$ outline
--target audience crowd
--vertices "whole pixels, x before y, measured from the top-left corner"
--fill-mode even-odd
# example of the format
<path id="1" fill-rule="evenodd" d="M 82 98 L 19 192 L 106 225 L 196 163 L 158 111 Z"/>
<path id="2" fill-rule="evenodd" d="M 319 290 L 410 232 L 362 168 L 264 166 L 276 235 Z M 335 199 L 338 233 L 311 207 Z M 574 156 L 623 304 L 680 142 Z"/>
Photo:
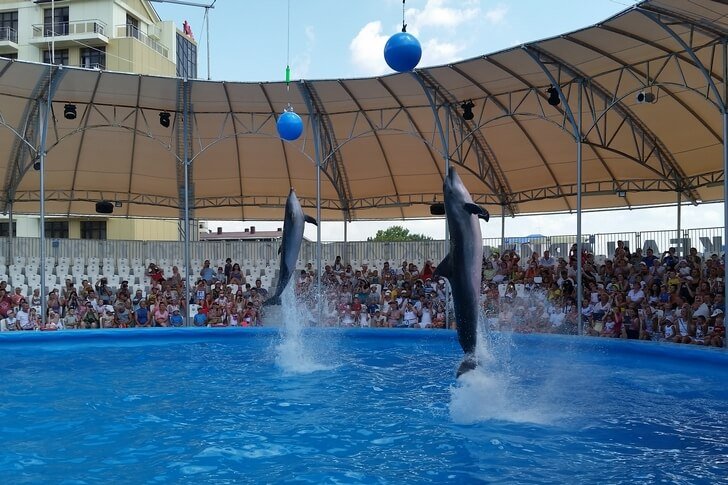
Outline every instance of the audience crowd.
<path id="1" fill-rule="evenodd" d="M 566 258 L 555 258 L 546 251 L 522 261 L 515 251 L 491 254 L 483 259 L 482 300 L 484 320 L 491 329 L 508 331 L 577 334 L 580 320 L 585 334 L 599 337 L 666 341 L 721 347 L 725 336 L 724 315 L 724 261 L 714 254 L 704 260 L 693 247 L 685 257 L 677 256 L 675 247 L 658 256 L 649 249 L 632 253 L 620 240 L 614 253 L 598 261 L 587 251 L 582 253 L 583 304 L 578 310 L 576 289 L 577 253 L 575 244 Z M 175 266 L 169 276 L 152 262 L 146 270 L 146 290 L 131 290 L 126 280 L 113 290 L 104 277 L 95 282 L 84 280 L 78 288 L 68 279 L 64 287 L 46 296 L 46 318 L 41 318 L 42 297 L 38 288 L 28 298 L 20 288 L 10 289 L 5 281 L 0 282 L 0 324 L 2 331 L 184 326 L 188 313 L 194 326 L 259 326 L 265 323 L 267 290 L 257 278 L 252 285 L 242 268 L 228 258 L 225 265 L 214 269 L 206 260 L 194 287 L 189 288 L 190 302 L 185 302 L 185 279 Z M 321 291 L 317 291 L 317 274 L 311 262 L 294 277 L 295 297 L 307 308 L 311 321 L 323 326 L 407 327 L 412 328 L 456 328 L 456 323 L 444 280 L 434 275 L 435 266 L 429 259 L 419 268 L 415 263 L 404 261 L 396 268 L 385 261 L 379 269 L 364 261 L 356 268 L 338 258 L 325 266 L 320 277 Z M 322 294 L 320 307 L 316 295 Z M 320 308 L 323 317 L 315 317 Z"/>

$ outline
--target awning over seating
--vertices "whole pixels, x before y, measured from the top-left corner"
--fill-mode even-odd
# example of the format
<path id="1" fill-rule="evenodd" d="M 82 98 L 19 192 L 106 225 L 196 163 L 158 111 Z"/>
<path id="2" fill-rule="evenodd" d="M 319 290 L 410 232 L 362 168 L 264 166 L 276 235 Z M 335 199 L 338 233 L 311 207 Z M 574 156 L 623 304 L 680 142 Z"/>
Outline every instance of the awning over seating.
<path id="1" fill-rule="evenodd" d="M 710 0 L 648 0 L 590 28 L 453 64 L 376 78 L 299 81 L 288 90 L 284 83 L 234 83 L 154 77 L 0 60 L 0 174 L 2 181 L 0 209 L 24 213 L 39 213 L 39 172 L 33 169 L 40 143 L 39 104 L 51 94 L 52 116 L 48 130 L 45 188 L 47 214 L 94 214 L 97 200 L 121 201 L 114 215 L 138 217 L 179 217 L 184 195 L 183 163 L 186 152 L 190 161 L 190 202 L 195 218 L 222 220 L 278 220 L 291 186 L 310 212 L 316 201 L 316 157 L 312 115 L 320 122 L 323 219 L 352 220 L 429 217 L 429 204 L 441 199 L 445 152 L 476 199 L 494 215 L 570 211 L 576 208 L 576 139 L 583 138 L 583 209 L 674 204 L 678 196 L 693 203 L 723 200 L 723 122 L 728 4 Z M 275 120 L 289 102 L 304 119 L 305 134 L 294 143 L 280 141 Z M 475 119 L 463 120 L 461 103 L 473 100 Z M 576 133 L 578 91 L 582 90 L 582 132 Z M 559 86 L 562 95 L 557 106 L 548 103 L 550 86 Z M 63 117 L 66 104 L 76 105 L 76 119 Z M 170 112 L 170 127 L 160 126 L 159 112 Z M 184 130 L 184 113 L 189 111 L 188 130 Z"/>

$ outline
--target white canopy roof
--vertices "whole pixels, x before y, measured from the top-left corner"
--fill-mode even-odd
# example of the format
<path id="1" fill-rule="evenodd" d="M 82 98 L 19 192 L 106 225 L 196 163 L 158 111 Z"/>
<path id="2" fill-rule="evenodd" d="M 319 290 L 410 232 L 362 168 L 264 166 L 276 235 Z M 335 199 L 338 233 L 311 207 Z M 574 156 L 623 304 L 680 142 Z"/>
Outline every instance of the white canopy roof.
<path id="1" fill-rule="evenodd" d="M 96 200 L 122 201 L 114 215 L 141 217 L 178 217 L 183 203 L 185 140 L 191 165 L 190 202 L 194 218 L 222 220 L 279 220 L 290 187 L 295 188 L 305 208 L 315 207 L 315 155 L 312 114 L 320 119 L 323 218 L 329 221 L 429 217 L 429 203 L 441 199 L 445 150 L 476 200 L 495 215 L 571 211 L 576 207 L 576 139 L 583 138 L 583 209 L 675 203 L 679 191 L 691 203 L 722 200 L 723 158 L 722 111 L 726 98 L 726 48 L 728 4 L 710 0 L 647 0 L 593 27 L 458 63 L 376 78 L 301 81 L 286 89 L 285 83 L 237 83 L 165 78 L 51 66 L 0 59 L 0 174 L 2 181 L 0 209 L 30 214 L 39 212 L 39 173 L 32 168 L 40 147 L 39 106 L 51 93 L 53 115 L 48 129 L 46 171 L 46 213 L 51 214 L 93 214 Z M 295 143 L 282 142 L 276 132 L 276 119 L 290 101 L 305 123 L 304 135 Z M 547 88 L 558 84 L 563 94 L 559 106 L 549 106 Z M 463 121 L 460 105 L 468 99 L 475 104 L 473 121 Z M 78 116 L 70 121 L 63 116 L 65 104 L 75 104 Z M 655 103 L 637 103 L 639 92 L 654 94 Z M 162 110 L 172 114 L 168 129 L 158 122 Z M 187 134 L 182 119 L 187 108 L 190 114 Z M 583 85 L 581 113 L 576 98 Z M 574 134 L 581 114 L 581 135 Z"/>

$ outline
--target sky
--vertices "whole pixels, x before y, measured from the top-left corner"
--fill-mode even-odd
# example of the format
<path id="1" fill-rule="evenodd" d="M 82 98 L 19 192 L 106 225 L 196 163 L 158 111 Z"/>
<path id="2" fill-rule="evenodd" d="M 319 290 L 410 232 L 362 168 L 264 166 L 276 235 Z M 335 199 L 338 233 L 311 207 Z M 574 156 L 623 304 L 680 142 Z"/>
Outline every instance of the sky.
<path id="1" fill-rule="evenodd" d="M 402 0 L 289 0 L 217 0 L 209 13 L 210 78 L 217 81 L 284 81 L 286 63 L 290 63 L 293 79 L 318 79 L 364 77 L 391 73 L 383 58 L 383 49 L 388 37 L 402 29 Z M 438 65 L 487 54 L 593 25 L 635 4 L 630 0 L 420 0 L 405 0 L 407 30 L 419 39 L 423 47 L 423 57 L 418 67 Z M 586 213 L 582 215 L 583 233 L 603 233 L 648 230 L 675 229 L 677 225 L 677 207 Z M 506 217 L 505 226 L 506 236 L 524 236 L 530 234 L 559 235 L 576 233 L 576 215 Z M 198 77 L 207 78 L 208 67 L 204 9 L 165 3 L 154 3 L 163 20 L 174 20 L 178 27 L 187 19 L 199 44 Z M 353 241 L 375 236 L 377 230 L 400 224 L 413 232 L 441 239 L 445 238 L 445 225 L 442 219 L 413 221 L 355 222 L 347 224 L 347 239 Z M 723 204 L 706 204 L 698 207 L 686 206 L 682 208 L 682 228 L 723 226 Z M 220 226 L 226 231 L 240 231 L 252 225 L 258 230 L 273 230 L 282 225 L 281 221 L 209 221 L 210 230 Z M 322 241 L 344 240 L 343 222 L 322 222 Z M 481 225 L 484 237 L 501 237 L 501 219 L 497 218 Z M 308 224 L 305 237 L 316 240 L 316 230 Z M 213 0 L 195 0 L 191 3 L 209 4 Z M 290 27 L 287 19 L 290 5 Z"/>

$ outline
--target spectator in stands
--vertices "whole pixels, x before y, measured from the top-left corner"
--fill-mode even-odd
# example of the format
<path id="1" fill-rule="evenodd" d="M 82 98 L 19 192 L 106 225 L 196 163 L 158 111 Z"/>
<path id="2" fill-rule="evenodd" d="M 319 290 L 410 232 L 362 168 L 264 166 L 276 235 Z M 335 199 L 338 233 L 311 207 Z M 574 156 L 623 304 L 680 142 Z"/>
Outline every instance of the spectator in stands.
<path id="1" fill-rule="evenodd" d="M 165 276 L 164 278 L 163 270 L 153 263 L 150 263 L 148 268 L 146 272 L 146 276 L 147 276 L 151 279 L 154 284 L 160 284 L 165 281 Z"/>
<path id="2" fill-rule="evenodd" d="M 203 267 L 200 271 L 200 275 L 201 279 L 205 281 L 208 286 L 212 284 L 215 275 L 215 271 L 210 267 L 210 260 L 204 260 Z"/>
<path id="3" fill-rule="evenodd" d="M 261 279 L 257 278 L 255 282 L 255 289 L 258 295 L 260 295 L 263 299 L 267 298 L 268 294 L 268 290 L 266 288 L 262 287 L 262 283 Z"/>
<path id="4" fill-rule="evenodd" d="M 646 253 L 646 254 L 642 259 L 642 263 L 643 261 L 648 269 L 653 267 L 654 262 L 658 259 L 654 254 L 654 252 L 652 248 L 647 248 Z"/>
<path id="5" fill-rule="evenodd" d="M 31 310 L 30 305 L 24 298 L 20 304 L 20 309 L 17 311 L 16 316 L 18 325 L 22 331 L 34 330 L 34 326 L 32 321 L 30 320 L 30 316 Z"/>
<path id="6" fill-rule="evenodd" d="M 149 315 L 149 309 L 147 305 L 147 300 L 142 300 L 139 302 L 139 306 L 134 312 L 134 325 L 138 327 L 147 327 L 151 326 Z"/>
<path id="7" fill-rule="evenodd" d="M 550 251 L 546 250 L 545 252 L 544 250 L 543 256 L 539 261 L 539 266 L 542 267 L 550 269 L 555 267 L 557 265 L 557 261 L 550 255 Z"/>
<path id="8" fill-rule="evenodd" d="M 99 322 L 100 324 L 99 315 L 97 312 L 96 307 L 90 302 L 85 305 L 85 311 L 83 316 L 82 323 L 83 328 L 88 329 L 92 329 L 99 328 Z"/>
<path id="9" fill-rule="evenodd" d="M 207 316 L 202 307 L 198 307 L 197 312 L 193 318 L 193 322 L 195 326 L 199 327 L 203 327 L 207 325 Z"/>
<path id="10" fill-rule="evenodd" d="M 167 307 L 164 302 L 160 302 L 158 307 L 155 310 L 153 315 L 155 324 L 155 327 L 169 327 L 169 312 L 167 311 Z"/>
<path id="11" fill-rule="evenodd" d="M 9 311 L 11 311 L 13 307 L 13 302 L 11 298 L 7 294 L 6 289 L 0 289 L 0 318 L 7 318 Z"/>
<path id="12" fill-rule="evenodd" d="M 233 268 L 232 259 L 228 257 L 225 262 L 224 270 L 225 278 L 226 276 L 226 281 L 230 282 L 230 278 Z"/>
<path id="13" fill-rule="evenodd" d="M 181 315 L 179 308 L 175 308 L 172 312 L 172 314 L 169 318 L 169 322 L 172 327 L 180 327 L 184 324 L 184 320 L 182 316 Z"/>
<path id="14" fill-rule="evenodd" d="M 235 263 L 232 267 L 229 273 L 228 279 L 228 283 L 238 285 L 244 285 L 246 281 L 243 273 L 239 264 Z"/>
<path id="15" fill-rule="evenodd" d="M 704 345 L 718 347 L 722 347 L 724 342 L 725 336 L 724 313 L 721 309 L 715 309 L 711 315 L 711 319 L 708 324 L 708 332 L 705 337 L 704 341 Z"/>
<path id="16" fill-rule="evenodd" d="M 2 324 L 5 326 L 4 331 L 14 331 L 21 330 L 20 325 L 15 315 L 14 309 L 13 311 L 12 308 L 8 310 L 6 317 L 2 320 Z"/>

